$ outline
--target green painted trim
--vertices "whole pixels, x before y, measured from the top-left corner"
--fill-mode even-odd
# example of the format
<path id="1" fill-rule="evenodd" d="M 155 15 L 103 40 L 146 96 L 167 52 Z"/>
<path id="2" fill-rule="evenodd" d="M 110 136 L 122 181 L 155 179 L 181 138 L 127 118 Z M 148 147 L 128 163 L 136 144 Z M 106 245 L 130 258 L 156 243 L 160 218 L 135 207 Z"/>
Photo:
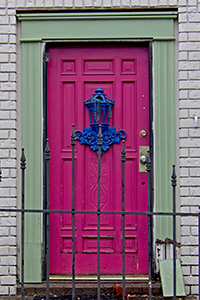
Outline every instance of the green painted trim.
<path id="1" fill-rule="evenodd" d="M 148 36 L 144 37 L 143 35 L 142 39 L 137 38 L 139 37 L 131 38 L 126 38 L 122 37 L 115 39 L 114 39 L 111 37 L 103 38 L 99 39 L 92 37 L 94 38 L 90 38 L 91 41 L 103 41 L 101 42 L 108 40 L 120 42 L 121 41 L 125 41 L 130 42 L 128 41 L 135 42 L 139 42 L 157 41 L 174 41 L 177 39 L 174 37 L 167 37 L 153 38 Z M 25 39 L 20 39 L 21 44 L 22 43 L 31 42 L 39 42 L 46 41 L 44 38 L 44 40 L 41 38 L 35 39 L 23 38 Z M 59 38 L 60 41 L 66 41 L 70 42 L 77 41 L 77 38 L 72 38 L 68 39 L 64 38 Z M 88 41 L 88 38 L 79 38 L 80 41 Z M 52 41 L 58 41 L 58 38 L 54 37 L 55 38 L 51 38 Z"/>
<path id="2" fill-rule="evenodd" d="M 22 146 L 25 148 L 27 160 L 26 187 L 26 208 L 41 208 L 42 204 L 42 127 L 41 58 L 41 40 L 95 40 L 100 39 L 104 40 L 129 39 L 149 39 L 154 40 L 154 72 L 155 76 L 154 80 L 155 100 L 155 144 L 156 160 L 155 164 L 156 182 L 156 200 L 157 210 L 165 211 L 171 209 L 171 189 L 170 185 L 171 169 L 171 165 L 175 160 L 175 147 L 174 143 L 175 139 L 174 125 L 174 55 L 173 51 L 174 43 L 174 18 L 176 14 L 172 13 L 172 18 L 133 18 L 122 18 L 118 17 L 107 19 L 102 17 L 98 18 L 101 14 L 96 13 L 96 18 L 73 19 L 59 20 L 38 20 L 22 19 L 22 34 L 21 38 L 22 46 Z M 41 244 L 42 239 L 41 234 L 41 215 L 29 214 L 26 217 L 26 226 L 25 239 L 26 243 L 25 256 L 25 272 L 26 276 L 25 281 L 30 282 L 41 282 L 42 259 Z M 170 235 L 171 229 L 167 230 L 169 224 L 168 219 L 164 225 L 158 225 L 159 221 L 157 217 L 158 237 L 164 238 Z M 31 268 L 34 272 L 28 272 Z M 82 17 L 86 14 L 81 13 Z"/>
<path id="3" fill-rule="evenodd" d="M 175 116 L 174 73 L 174 42 L 168 41 L 154 42 L 154 56 L 155 60 L 154 67 L 155 76 L 154 80 L 155 92 L 155 162 L 155 170 L 156 176 L 155 180 L 156 188 L 156 210 L 164 212 L 172 211 L 172 192 L 171 183 L 172 165 L 175 164 Z M 167 237 L 172 238 L 172 217 L 156 217 L 156 230 L 158 239 L 163 240 Z"/>
<path id="4" fill-rule="evenodd" d="M 154 41 L 174 41 L 177 39 L 174 37 L 161 37 L 157 38 L 153 38 Z"/>
<path id="5" fill-rule="evenodd" d="M 33 39 L 31 38 L 27 38 L 26 39 L 22 39 L 18 40 L 22 43 L 27 42 L 29 43 L 32 42 L 42 42 L 42 38 Z"/>
<path id="6" fill-rule="evenodd" d="M 17 17 L 20 21 L 41 20 L 48 20 L 46 19 L 53 20 L 64 20 L 71 19 L 69 20 L 75 19 L 73 20 L 97 19 L 95 18 L 102 19 L 134 19 L 138 18 L 141 19 L 149 19 L 153 18 L 154 19 L 158 18 L 159 19 L 166 18 L 168 19 L 177 18 L 178 12 L 172 11 L 174 12 L 119 12 L 90 12 L 84 13 L 86 12 L 81 12 L 77 13 L 72 11 L 73 12 L 63 13 L 29 13 L 19 13 L 18 12 Z"/>
<path id="7" fill-rule="evenodd" d="M 24 43 L 22 46 L 22 83 L 23 81 L 22 90 L 22 145 L 25 149 L 25 152 L 27 163 L 25 187 L 25 208 L 40 209 L 42 205 L 41 197 L 42 189 L 42 172 L 41 168 L 42 164 L 41 157 L 42 153 L 41 118 L 41 106 L 42 108 L 41 99 L 41 43 Z M 41 281 L 41 263 L 42 259 L 41 242 L 41 223 L 42 215 L 38 214 L 29 213 L 25 215 L 25 282 L 37 282 Z"/>
<path id="8" fill-rule="evenodd" d="M 151 39 L 174 38 L 174 19 L 126 19 L 97 19 L 89 19 L 77 20 L 73 19 L 61 20 L 38 20 L 22 21 L 21 32 L 21 39 L 43 40 L 64 39 L 136 39 L 146 38 Z"/>

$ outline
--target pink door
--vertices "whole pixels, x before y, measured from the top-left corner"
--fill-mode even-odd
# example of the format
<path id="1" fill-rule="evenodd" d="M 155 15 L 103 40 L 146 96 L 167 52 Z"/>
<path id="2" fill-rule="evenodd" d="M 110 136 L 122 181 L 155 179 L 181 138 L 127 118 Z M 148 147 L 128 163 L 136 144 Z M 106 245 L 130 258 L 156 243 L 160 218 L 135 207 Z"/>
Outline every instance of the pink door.
<path id="1" fill-rule="evenodd" d="M 127 132 L 126 142 L 127 160 L 125 166 L 125 211 L 147 211 L 147 173 L 139 173 L 139 147 L 148 145 L 149 139 L 149 101 L 148 48 L 135 46 L 111 46 L 107 45 L 99 46 L 78 46 L 68 46 L 49 49 L 50 59 L 48 66 L 48 136 L 51 150 L 50 173 L 50 208 L 71 210 L 71 138 L 72 124 L 75 123 L 75 130 L 83 130 L 85 126 L 90 128 L 88 110 L 84 105 L 84 101 L 93 95 L 96 89 L 100 86 L 108 97 L 115 100 L 110 122 L 110 126 L 115 126 L 116 130 L 123 129 Z M 77 210 L 97 210 L 97 174 L 98 158 L 97 153 L 91 150 L 89 146 L 82 145 L 77 140 L 75 150 L 75 206 Z M 50 221 L 50 273 L 67 274 L 72 272 L 72 227 L 70 214 L 51 214 Z M 97 218 L 96 214 L 84 215 L 77 214 L 75 221 L 75 250 L 76 274 L 97 274 Z M 148 270 L 147 225 L 147 216 L 126 216 L 125 220 L 126 274 L 147 274 Z M 122 204 L 121 153 L 122 143 L 112 145 L 107 152 L 102 154 L 101 203 L 101 211 L 121 211 Z M 101 274 L 118 274 L 122 272 L 122 217 L 118 215 L 101 215 L 100 237 L 101 267 Z M 143 137 L 139 134 L 141 130 L 146 130 L 147 135 Z"/>

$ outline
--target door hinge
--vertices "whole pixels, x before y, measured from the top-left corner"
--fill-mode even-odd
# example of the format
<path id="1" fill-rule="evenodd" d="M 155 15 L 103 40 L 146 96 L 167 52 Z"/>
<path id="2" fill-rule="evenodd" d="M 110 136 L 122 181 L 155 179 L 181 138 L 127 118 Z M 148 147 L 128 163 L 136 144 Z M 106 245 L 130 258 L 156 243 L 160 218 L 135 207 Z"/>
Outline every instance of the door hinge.
<path id="1" fill-rule="evenodd" d="M 46 63 L 49 62 L 50 58 L 50 54 L 48 53 L 44 53 L 43 59 L 45 63 L 46 61 Z"/>

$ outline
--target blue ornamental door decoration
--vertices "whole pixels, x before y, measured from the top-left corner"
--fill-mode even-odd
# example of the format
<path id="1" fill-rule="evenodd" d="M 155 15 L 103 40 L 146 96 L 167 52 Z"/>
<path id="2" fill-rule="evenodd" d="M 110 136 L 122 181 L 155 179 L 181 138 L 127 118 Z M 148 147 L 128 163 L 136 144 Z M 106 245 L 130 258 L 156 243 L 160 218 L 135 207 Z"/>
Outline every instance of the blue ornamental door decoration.
<path id="1" fill-rule="evenodd" d="M 100 123 L 103 137 L 103 143 L 100 151 L 107 151 L 112 144 L 119 144 L 121 139 L 122 140 L 126 138 L 126 133 L 124 130 L 120 130 L 116 131 L 115 127 L 109 127 L 109 123 L 111 116 L 111 111 L 115 101 L 110 99 L 103 93 L 104 91 L 99 87 L 98 87 L 92 97 L 84 101 L 84 103 L 87 107 L 89 115 L 90 123 L 90 128 L 85 127 L 83 132 L 79 130 L 76 130 L 76 140 L 79 140 L 81 144 L 89 145 L 92 150 L 97 151 L 98 149 L 97 141 L 98 137 L 99 127 Z"/>

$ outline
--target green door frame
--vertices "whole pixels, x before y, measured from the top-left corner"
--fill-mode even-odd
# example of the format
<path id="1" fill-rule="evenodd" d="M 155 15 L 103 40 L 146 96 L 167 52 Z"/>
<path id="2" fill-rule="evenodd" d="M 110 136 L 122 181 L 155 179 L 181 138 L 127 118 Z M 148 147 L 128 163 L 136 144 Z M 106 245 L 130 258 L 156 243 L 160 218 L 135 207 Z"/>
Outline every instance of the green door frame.
<path id="1" fill-rule="evenodd" d="M 42 205 L 43 177 L 43 112 L 42 55 L 44 43 L 60 41 L 110 41 L 151 41 L 153 46 L 153 98 L 154 162 L 156 211 L 170 211 L 172 208 L 170 179 L 171 175 L 171 165 L 175 163 L 175 97 L 174 88 L 175 80 L 174 71 L 175 43 L 174 26 L 177 15 L 176 11 L 123 12 L 104 11 L 88 12 L 81 11 L 77 12 L 56 12 L 33 13 L 23 12 L 17 14 L 18 22 L 21 23 L 21 34 L 20 38 L 22 58 L 22 145 L 25 149 L 27 160 L 26 185 L 26 208 L 40 209 Z M 41 282 L 42 278 L 42 219 L 41 214 L 27 214 L 25 221 L 25 282 Z M 170 219 L 166 217 L 161 220 L 156 219 L 156 230 L 157 238 L 162 239 L 172 236 L 172 229 Z"/>

